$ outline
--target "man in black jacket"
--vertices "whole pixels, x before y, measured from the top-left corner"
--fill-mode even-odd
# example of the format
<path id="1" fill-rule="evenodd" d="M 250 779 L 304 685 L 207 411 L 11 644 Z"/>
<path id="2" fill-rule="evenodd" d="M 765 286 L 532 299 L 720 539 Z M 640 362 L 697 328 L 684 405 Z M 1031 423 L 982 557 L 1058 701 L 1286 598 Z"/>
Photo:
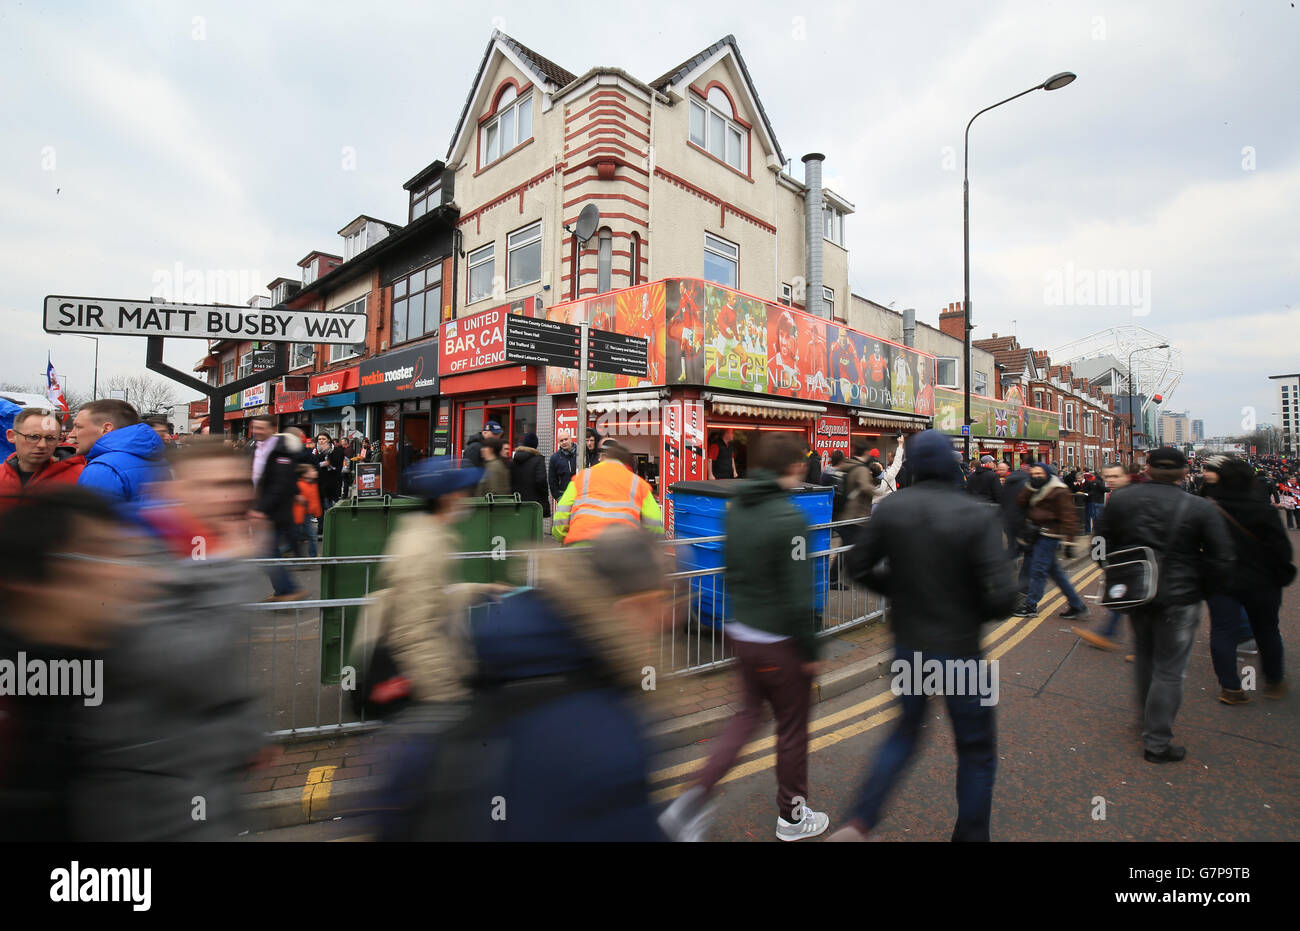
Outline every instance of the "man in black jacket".
<path id="1" fill-rule="evenodd" d="M 294 537 L 293 505 L 297 490 L 297 467 L 302 461 L 302 444 L 292 433 L 275 434 L 275 421 L 272 415 L 258 415 L 251 419 L 250 430 L 256 441 L 253 454 L 252 478 L 254 489 L 254 505 L 248 517 L 268 521 L 272 529 L 264 558 L 279 559 L 284 549 L 292 550 Z M 306 597 L 306 591 L 295 587 L 283 566 L 273 566 L 267 569 L 275 592 L 269 600 L 276 601 L 300 600 Z"/>
<path id="2" fill-rule="evenodd" d="M 516 448 L 509 464 L 512 492 L 519 495 L 522 501 L 534 501 L 542 504 L 543 517 L 549 517 L 551 512 L 546 462 L 538 450 L 539 441 L 536 434 L 528 433 L 523 436 L 521 445 Z"/>
<path id="3" fill-rule="evenodd" d="M 572 434 L 565 430 L 559 432 L 557 439 L 558 449 L 550 456 L 548 477 L 550 496 L 558 502 L 563 496 L 576 472 L 577 448 Z"/>
<path id="4" fill-rule="evenodd" d="M 847 570 L 861 583 L 887 596 L 891 602 L 890 622 L 895 641 L 894 690 L 901 698 L 902 717 L 883 747 L 855 805 L 851 823 L 830 839 L 860 840 L 879 823 L 885 797 L 906 768 L 916 748 L 929 694 L 943 694 L 956 739 L 958 816 L 952 840 L 988 841 L 997 754 L 993 706 L 998 696 L 996 663 L 985 663 L 980 643 L 982 623 L 1006 617 L 1015 606 L 1016 592 L 1011 564 L 1000 538 L 1000 522 L 995 512 L 957 491 L 952 483 L 953 457 L 950 438 L 930 429 L 911 438 L 906 453 L 916 482 L 877 503 L 847 561 Z M 945 669 L 936 690 L 930 671 L 934 668 Z M 934 566 L 944 566 L 941 578 L 934 575 Z"/>
<path id="5" fill-rule="evenodd" d="M 1030 466 L 1027 458 L 1021 468 L 1012 471 L 1009 463 L 1000 463 L 996 468 L 1002 487 L 1000 494 L 1000 501 L 1003 513 L 1003 525 L 1007 543 L 1007 548 L 1013 559 L 1019 552 L 1018 536 L 1025 519 L 1025 512 L 1019 507 L 1018 494 L 1030 478 Z"/>
<path id="6" fill-rule="evenodd" d="M 979 466 L 969 477 L 966 486 L 967 492 L 983 502 L 995 505 L 999 504 L 1001 500 L 1001 485 L 995 470 L 995 460 L 993 456 L 987 454 L 981 457 Z"/>
<path id="7" fill-rule="evenodd" d="M 1166 446 L 1147 455 L 1148 482 L 1130 485 L 1113 492 L 1094 532 L 1104 539 L 1104 553 L 1136 546 L 1149 547 L 1158 554 L 1159 576 L 1157 595 L 1152 601 L 1129 612 L 1135 634 L 1138 699 L 1144 722 L 1143 740 L 1145 760 L 1154 763 L 1178 762 L 1186 756 L 1186 748 L 1172 744 L 1172 729 L 1183 695 L 1183 682 L 1201 611 L 1200 604 L 1208 596 L 1227 588 L 1235 562 L 1234 549 L 1224 521 L 1211 501 L 1184 492 L 1178 486 L 1186 472 L 1187 460 L 1179 450 Z"/>

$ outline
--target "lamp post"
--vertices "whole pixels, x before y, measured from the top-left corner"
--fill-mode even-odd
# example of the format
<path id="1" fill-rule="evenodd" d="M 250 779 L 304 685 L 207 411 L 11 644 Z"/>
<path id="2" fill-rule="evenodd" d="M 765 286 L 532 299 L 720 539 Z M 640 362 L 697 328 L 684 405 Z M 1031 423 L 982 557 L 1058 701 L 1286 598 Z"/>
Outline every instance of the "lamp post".
<path id="1" fill-rule="evenodd" d="M 968 174 L 969 134 L 971 125 L 978 116 L 1006 103 L 1040 89 L 1051 91 L 1064 87 L 1076 80 L 1076 74 L 1069 72 L 1061 72 L 1050 77 L 1042 83 L 985 108 L 976 113 L 968 123 L 965 131 L 964 148 L 963 202 L 964 288 L 964 381 L 965 393 L 963 430 L 965 442 L 965 462 L 971 459 L 970 441 L 971 405 L 971 332 L 973 328 L 971 322 L 969 236 L 969 189 Z"/>
<path id="2" fill-rule="evenodd" d="M 1134 442 L 1135 432 L 1135 420 L 1133 415 L 1134 387 L 1132 368 L 1132 359 L 1135 354 L 1142 352 L 1159 349 L 1168 349 L 1170 344 L 1160 344 L 1156 346 L 1141 347 L 1129 353 L 1127 373 L 1130 391 L 1128 407 L 1130 415 L 1130 466 L 1132 466 L 1135 460 Z"/>

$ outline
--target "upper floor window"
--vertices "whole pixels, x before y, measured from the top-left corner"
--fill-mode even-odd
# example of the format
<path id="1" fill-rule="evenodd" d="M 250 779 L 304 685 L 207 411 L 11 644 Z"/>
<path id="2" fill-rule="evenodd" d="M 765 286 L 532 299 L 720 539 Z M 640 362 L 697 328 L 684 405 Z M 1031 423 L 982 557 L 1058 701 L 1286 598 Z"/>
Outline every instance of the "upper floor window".
<path id="1" fill-rule="evenodd" d="M 598 293 L 604 293 L 612 289 L 612 233 L 607 227 L 600 231 L 598 236 L 597 289 Z"/>
<path id="2" fill-rule="evenodd" d="M 436 262 L 429 266 L 418 270 L 394 282 L 392 286 L 392 321 L 391 341 L 392 345 L 419 338 L 436 330 L 440 322 L 441 305 L 442 263 Z"/>
<path id="3" fill-rule="evenodd" d="M 442 181 L 440 177 L 439 179 L 424 187 L 413 190 L 411 194 L 411 208 L 410 217 L 412 221 L 422 216 L 429 211 L 439 206 L 441 202 L 441 193 Z"/>
<path id="4" fill-rule="evenodd" d="M 972 374 L 972 394 L 984 395 L 987 390 L 987 377 L 986 373 L 975 371 Z"/>
<path id="5" fill-rule="evenodd" d="M 505 155 L 532 136 L 532 93 L 527 93 L 521 98 L 517 97 L 517 90 L 509 85 L 501 94 L 497 101 L 495 115 L 483 123 L 480 129 L 480 166 L 487 166 Z"/>
<path id="6" fill-rule="evenodd" d="M 234 356 L 223 360 L 222 371 L 221 384 L 226 384 L 234 380 L 236 362 Z"/>
<path id="7" fill-rule="evenodd" d="M 824 226 L 824 239 L 837 245 L 844 246 L 844 213 L 831 206 L 824 204 L 823 210 Z"/>
<path id="8" fill-rule="evenodd" d="M 837 319 L 835 312 L 835 294 L 833 289 L 823 286 L 823 300 L 827 307 L 827 313 L 828 319 Z"/>
<path id="9" fill-rule="evenodd" d="M 1075 428 L 1075 407 L 1073 403 L 1065 405 L 1065 425 L 1067 430 L 1073 431 Z"/>
<path id="10" fill-rule="evenodd" d="M 1043 405 L 1043 392 L 1040 390 L 1034 390 L 1034 402 L 1033 407 L 1042 409 Z"/>
<path id="11" fill-rule="evenodd" d="M 493 292 L 493 283 L 495 274 L 494 251 L 494 243 L 490 243 L 470 253 L 467 259 L 468 294 L 467 301 L 469 303 L 491 296 Z"/>
<path id="12" fill-rule="evenodd" d="M 364 337 L 361 342 L 354 344 L 335 344 L 330 346 L 330 363 L 364 354 L 365 348 Z M 335 308 L 333 312 L 362 314 L 366 313 L 366 296 L 341 307 Z"/>
<path id="13" fill-rule="evenodd" d="M 289 360 L 289 369 L 295 369 L 305 367 L 313 362 L 315 354 L 315 345 L 307 343 L 295 343 L 291 345 Z"/>
<path id="14" fill-rule="evenodd" d="M 706 102 L 692 97 L 690 111 L 690 141 L 742 173 L 748 171 L 748 129 L 734 119 L 734 111 L 730 100 L 719 86 L 710 89 Z"/>
<path id="15" fill-rule="evenodd" d="M 727 287 L 736 288 L 738 280 L 738 246 L 706 232 L 704 255 L 704 278 Z"/>
<path id="16" fill-rule="evenodd" d="M 957 357 L 937 357 L 937 386 L 956 389 L 957 385 Z"/>
<path id="17" fill-rule="evenodd" d="M 541 277 L 542 234 L 540 220 L 524 228 L 509 234 L 507 254 L 507 290 L 540 281 Z"/>
<path id="18" fill-rule="evenodd" d="M 629 285 L 635 285 L 640 283 L 640 275 L 641 241 L 639 233 L 633 232 L 630 239 L 630 272 Z"/>
<path id="19" fill-rule="evenodd" d="M 367 235 L 368 227 L 363 225 L 361 229 L 345 238 L 344 262 L 350 260 L 368 247 Z"/>
<path id="20" fill-rule="evenodd" d="M 319 260 L 314 259 L 303 267 L 302 280 L 304 287 L 308 286 L 315 280 L 317 276 L 316 272 Z"/>
<path id="21" fill-rule="evenodd" d="M 791 284 L 781 283 L 781 294 L 778 302 L 787 306 L 792 306 L 792 288 Z"/>

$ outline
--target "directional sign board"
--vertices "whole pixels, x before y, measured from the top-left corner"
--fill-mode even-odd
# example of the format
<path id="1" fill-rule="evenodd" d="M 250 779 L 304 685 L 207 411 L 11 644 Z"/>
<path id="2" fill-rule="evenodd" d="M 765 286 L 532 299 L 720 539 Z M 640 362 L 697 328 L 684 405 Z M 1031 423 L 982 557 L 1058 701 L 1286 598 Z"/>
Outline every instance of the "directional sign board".
<path id="1" fill-rule="evenodd" d="M 591 329 L 588 335 L 588 368 L 593 371 L 645 378 L 648 374 L 648 339 L 608 331 Z"/>
<path id="2" fill-rule="evenodd" d="M 511 314 L 506 317 L 506 360 L 517 364 L 544 365 L 578 369 L 581 339 L 579 326 L 538 318 L 529 317 Z"/>
<path id="3" fill-rule="evenodd" d="M 46 332 L 157 337 L 195 338 L 218 340 L 245 339 L 322 344 L 355 344 L 364 342 L 366 335 L 366 315 L 280 309 L 262 310 L 236 305 L 205 305 L 47 295 L 44 305 L 44 328 Z"/>

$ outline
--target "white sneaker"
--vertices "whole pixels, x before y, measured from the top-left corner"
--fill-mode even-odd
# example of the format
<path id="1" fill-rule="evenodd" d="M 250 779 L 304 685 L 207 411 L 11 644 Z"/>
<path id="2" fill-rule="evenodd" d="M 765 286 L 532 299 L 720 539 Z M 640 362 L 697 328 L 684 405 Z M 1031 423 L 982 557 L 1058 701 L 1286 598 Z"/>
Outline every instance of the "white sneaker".
<path id="1" fill-rule="evenodd" d="M 682 842 L 702 842 L 711 824 L 717 806 L 713 803 L 704 804 L 704 790 L 697 786 L 689 789 L 660 814 L 657 820 L 661 829 L 671 841 Z"/>
<path id="2" fill-rule="evenodd" d="M 805 806 L 803 810 L 803 817 L 801 821 L 792 823 L 779 816 L 776 831 L 778 839 L 784 841 L 795 841 L 816 836 L 826 831 L 829 825 L 829 817 L 824 813 L 815 812 Z"/>

